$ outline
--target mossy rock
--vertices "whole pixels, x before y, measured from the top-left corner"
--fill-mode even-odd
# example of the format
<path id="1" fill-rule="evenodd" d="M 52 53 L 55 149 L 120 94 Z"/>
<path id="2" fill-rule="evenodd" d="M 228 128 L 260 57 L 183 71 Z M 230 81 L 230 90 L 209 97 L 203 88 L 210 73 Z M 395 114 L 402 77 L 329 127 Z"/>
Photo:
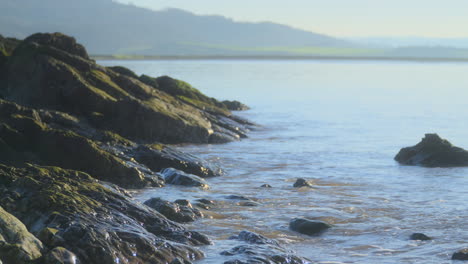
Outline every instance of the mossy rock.
<path id="1" fill-rule="evenodd" d="M 111 186 L 106 187 L 86 173 L 54 167 L 48 167 L 29 164 L 23 168 L 18 168 L 0 165 L 0 188 L 7 191 L 0 192 L 0 205 L 6 206 L 5 201 L 10 200 L 7 209 L 14 212 L 17 217 L 27 226 L 32 233 L 36 233 L 45 240 L 47 248 L 63 247 L 76 254 L 78 260 L 82 263 L 94 264 L 111 263 L 117 258 L 126 260 L 130 263 L 168 263 L 177 256 L 182 256 L 185 261 L 190 261 L 202 258 L 203 254 L 198 250 L 190 247 L 194 245 L 205 245 L 210 243 L 207 237 L 196 232 L 189 231 L 158 213 L 133 201 Z M 12 196 L 10 190 L 15 190 L 19 195 Z"/>
<path id="2" fill-rule="evenodd" d="M 109 69 L 117 73 L 133 78 L 137 79 L 139 78 L 137 74 L 134 73 L 134 72 L 129 69 L 122 66 L 114 66 L 110 67 L 106 67 Z"/>

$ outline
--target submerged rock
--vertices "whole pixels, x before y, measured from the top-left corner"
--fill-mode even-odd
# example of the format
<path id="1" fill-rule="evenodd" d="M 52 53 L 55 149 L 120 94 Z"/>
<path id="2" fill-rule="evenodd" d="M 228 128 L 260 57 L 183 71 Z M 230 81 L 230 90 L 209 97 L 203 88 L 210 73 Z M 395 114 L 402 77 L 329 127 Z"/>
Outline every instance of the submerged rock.
<path id="1" fill-rule="evenodd" d="M 454 260 L 468 260 L 468 248 L 461 250 L 453 254 L 451 259 Z"/>
<path id="2" fill-rule="evenodd" d="M 167 184 L 181 185 L 186 186 L 190 186 L 199 187 L 204 189 L 208 189 L 209 185 L 206 183 L 204 179 L 197 176 L 196 175 L 188 174 L 182 171 L 171 168 L 167 168 L 162 171 L 161 174 L 164 178 Z"/>
<path id="3" fill-rule="evenodd" d="M 308 181 L 302 178 L 298 178 L 294 184 L 293 185 L 294 188 L 307 187 L 312 187 L 312 184 Z"/>
<path id="4" fill-rule="evenodd" d="M 221 255 L 229 257 L 233 257 L 234 258 L 223 263 L 228 264 L 239 264 L 244 263 L 251 264 L 256 263 L 260 264 L 264 263 L 287 264 L 308 264 L 312 263 L 310 260 L 294 255 L 289 251 L 283 248 L 277 241 L 249 231 L 242 231 L 236 236 L 231 237 L 230 239 L 236 239 L 246 243 L 235 247 L 229 250 L 221 252 Z"/>
<path id="5" fill-rule="evenodd" d="M 192 222 L 199 218 L 203 217 L 203 214 L 197 209 L 192 207 L 191 202 L 179 200 L 173 203 L 159 198 L 154 198 L 147 200 L 144 204 L 154 209 L 165 216 L 169 219 L 173 221 L 179 222 L 181 223 Z"/>
<path id="6" fill-rule="evenodd" d="M 441 138 L 436 134 L 426 134 L 422 141 L 416 145 L 411 147 L 402 148 L 398 154 L 393 158 L 400 163 L 406 165 L 416 165 L 428 167 L 451 167 L 468 166 L 468 151 L 458 147 L 453 146 L 449 141 Z"/>
<path id="7" fill-rule="evenodd" d="M 300 218 L 296 218 L 292 220 L 291 220 L 289 224 L 290 229 L 299 233 L 311 236 L 313 235 L 317 235 L 321 233 L 330 228 L 332 226 L 324 222 L 318 221 L 313 221 L 306 219 Z"/>
<path id="8" fill-rule="evenodd" d="M 177 258 L 190 261 L 202 258 L 204 254 L 191 246 L 206 245 L 211 242 L 207 237 L 199 233 L 190 231 L 168 219 L 159 213 L 144 206 L 137 204 L 128 197 L 109 187 L 105 187 L 87 174 L 77 171 L 65 170 L 55 167 L 46 167 L 31 165 L 25 168 L 17 168 L 0 165 L 0 190 L 15 190 L 16 194 L 6 191 L 0 192 L 0 205 L 12 212 L 27 226 L 32 234 L 41 234 L 49 238 L 43 241 L 48 248 L 63 247 L 76 255 L 80 263 L 95 264 L 108 264 L 115 263 L 116 259 L 130 263 L 148 263 L 153 264 L 168 263 Z M 50 232 L 42 231 L 49 228 Z"/>
<path id="9" fill-rule="evenodd" d="M 270 239 L 266 237 L 256 233 L 248 231 L 241 231 L 238 235 L 230 237 L 229 239 L 235 239 L 247 242 L 250 244 L 268 244 L 276 246 L 280 246 L 278 242 L 276 240 Z"/>
<path id="10" fill-rule="evenodd" d="M 432 240 L 432 238 L 422 233 L 414 233 L 410 236 L 410 240 L 418 240 L 425 241 Z"/>
<path id="11" fill-rule="evenodd" d="M 42 256 L 41 252 L 43 249 L 43 245 L 34 235 L 29 232 L 24 224 L 14 216 L 7 212 L 0 206 L 0 261 L 4 261 L 6 263 L 25 264 L 30 263 L 38 259 Z"/>

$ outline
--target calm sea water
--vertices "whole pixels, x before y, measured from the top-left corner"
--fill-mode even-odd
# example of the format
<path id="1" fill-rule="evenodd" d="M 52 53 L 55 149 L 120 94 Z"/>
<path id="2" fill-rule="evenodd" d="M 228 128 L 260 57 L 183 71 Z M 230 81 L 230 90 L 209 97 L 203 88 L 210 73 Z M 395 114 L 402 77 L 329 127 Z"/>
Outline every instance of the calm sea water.
<path id="1" fill-rule="evenodd" d="M 307 257 L 319 263 L 455 263 L 450 260 L 451 253 L 468 246 L 468 168 L 428 168 L 401 166 L 392 159 L 400 148 L 418 143 L 425 133 L 436 132 L 456 145 L 468 149 L 468 64 L 446 63 L 318 61 L 101 61 L 105 65 L 124 65 L 139 74 L 145 73 L 154 76 L 167 75 L 187 81 L 203 92 L 218 99 L 236 99 L 250 105 L 253 109 L 239 114 L 261 125 L 259 129 L 251 132 L 248 139 L 224 145 L 197 145 L 179 146 L 184 150 L 203 157 L 222 166 L 227 171 L 225 176 L 208 180 L 211 187 L 207 192 L 190 188 L 169 187 L 144 191 L 136 197 L 142 201 L 152 197 L 164 197 L 169 200 L 206 198 L 220 201 L 221 206 L 208 217 L 187 226 L 208 234 L 216 244 L 203 248 L 208 257 L 198 263 L 223 263 L 227 258 L 218 254 L 240 243 L 226 239 L 242 230 L 250 230 L 278 240 L 298 255 Z M 335 226 L 319 237 L 308 237 L 288 230 L 288 222 L 295 217 L 305 217 L 327 221 Z M 224 197 L 233 194 L 243 195 L 256 199 L 261 205 L 257 207 L 242 207 Z M 292 184 L 299 176 L 315 182 L 315 187 L 307 190 L 293 188 Z M 409 236 L 415 232 L 421 232 L 435 239 L 428 242 L 410 241 Z M 273 185 L 272 189 L 259 188 L 264 182 Z"/>

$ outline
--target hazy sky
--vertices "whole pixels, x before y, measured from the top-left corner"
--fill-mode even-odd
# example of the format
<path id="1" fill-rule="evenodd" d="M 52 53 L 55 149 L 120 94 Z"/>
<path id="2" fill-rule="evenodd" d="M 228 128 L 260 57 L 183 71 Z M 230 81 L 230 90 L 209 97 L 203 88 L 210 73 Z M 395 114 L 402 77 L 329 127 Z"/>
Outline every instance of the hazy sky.
<path id="1" fill-rule="evenodd" d="M 199 14 L 216 14 L 225 16 L 238 21 L 271 21 L 289 25 L 306 30 L 337 36 L 416 36 L 439 37 L 468 37 L 468 0 L 290 0 L 286 1 L 272 0 L 115 0 L 124 3 L 132 3 L 139 6 L 143 6 L 158 10 L 170 7 L 181 8 Z"/>

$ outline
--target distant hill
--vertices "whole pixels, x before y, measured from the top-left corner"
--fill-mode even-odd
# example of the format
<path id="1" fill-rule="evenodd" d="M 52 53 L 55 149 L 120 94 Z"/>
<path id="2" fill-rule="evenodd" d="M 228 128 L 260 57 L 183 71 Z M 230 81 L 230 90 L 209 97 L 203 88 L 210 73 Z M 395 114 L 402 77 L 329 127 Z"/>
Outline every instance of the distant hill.
<path id="1" fill-rule="evenodd" d="M 178 9 L 171 9 L 160 11 L 155 11 L 134 6 L 117 3 L 110 0 L 0 0 L 0 34 L 10 37 L 23 38 L 35 32 L 60 32 L 75 36 L 77 40 L 86 46 L 91 54 L 163 55 L 215 55 L 292 54 L 306 47 L 317 47 L 340 48 L 353 46 L 349 42 L 328 36 L 305 31 L 274 23 L 241 23 L 219 16 L 200 16 Z"/>

